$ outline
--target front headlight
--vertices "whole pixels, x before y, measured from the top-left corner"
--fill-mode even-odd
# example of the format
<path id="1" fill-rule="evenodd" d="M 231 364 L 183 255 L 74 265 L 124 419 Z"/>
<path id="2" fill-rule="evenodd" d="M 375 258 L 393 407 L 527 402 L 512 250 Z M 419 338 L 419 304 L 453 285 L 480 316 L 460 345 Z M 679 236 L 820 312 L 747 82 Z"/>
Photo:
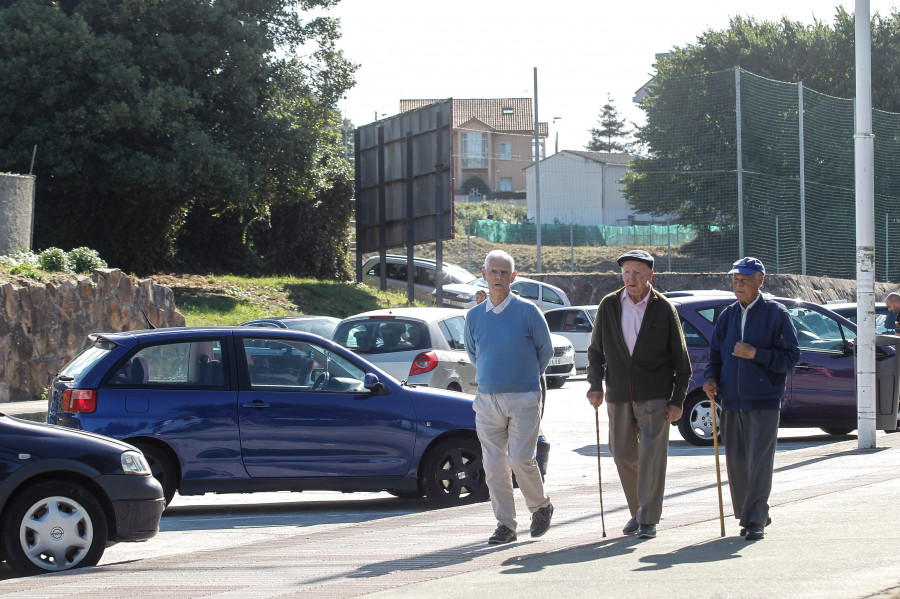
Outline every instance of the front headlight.
<path id="1" fill-rule="evenodd" d="M 148 462 L 142 453 L 134 451 L 126 451 L 121 454 L 121 465 L 125 474 L 149 475 L 151 472 Z"/>
<path id="2" fill-rule="evenodd" d="M 565 350 L 564 356 L 574 356 L 574 348 L 572 345 L 568 345 Z"/>

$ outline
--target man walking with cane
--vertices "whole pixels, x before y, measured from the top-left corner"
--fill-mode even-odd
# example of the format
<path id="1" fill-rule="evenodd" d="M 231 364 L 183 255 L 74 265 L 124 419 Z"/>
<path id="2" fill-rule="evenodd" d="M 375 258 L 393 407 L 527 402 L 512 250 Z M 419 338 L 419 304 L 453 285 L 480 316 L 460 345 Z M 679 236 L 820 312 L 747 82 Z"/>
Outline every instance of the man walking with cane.
<path id="1" fill-rule="evenodd" d="M 725 309 L 717 320 L 710 348 L 710 359 L 705 372 L 704 391 L 711 400 L 718 395 L 722 409 L 721 434 L 726 450 L 726 464 L 735 518 L 740 519 L 741 533 L 748 541 L 764 539 L 764 529 L 770 522 L 768 500 L 771 489 L 781 400 L 785 392 L 787 375 L 798 361 L 800 353 L 794 327 L 787 309 L 779 303 L 765 298 L 760 291 L 766 273 L 762 262 L 755 258 L 745 257 L 735 262 L 729 273 L 733 275 L 733 291 L 738 301 Z"/>
<path id="2" fill-rule="evenodd" d="M 604 297 L 600 302 L 588 354 L 588 401 L 596 408 L 606 399 L 609 422 L 609 449 L 614 459 L 632 517 L 623 529 L 625 535 L 637 534 L 641 538 L 654 538 L 662 510 L 670 423 L 676 422 L 682 416 L 682 408 L 692 369 L 678 314 L 671 302 L 651 287 L 654 258 L 645 250 L 632 250 L 620 256 L 617 261 L 621 268 L 624 287 Z"/>

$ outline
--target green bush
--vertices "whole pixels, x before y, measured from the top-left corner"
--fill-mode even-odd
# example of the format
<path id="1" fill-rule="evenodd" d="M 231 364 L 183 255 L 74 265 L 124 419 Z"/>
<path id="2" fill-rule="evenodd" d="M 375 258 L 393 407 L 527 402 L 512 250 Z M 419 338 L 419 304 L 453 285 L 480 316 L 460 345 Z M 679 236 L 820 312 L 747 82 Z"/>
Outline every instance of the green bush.
<path id="1" fill-rule="evenodd" d="M 86 247 L 81 247 L 71 250 L 68 254 L 69 262 L 73 271 L 77 273 L 89 273 L 97 268 L 107 268 L 107 263 L 101 259 L 97 251 Z"/>
<path id="2" fill-rule="evenodd" d="M 24 274 L 28 271 L 37 271 L 40 267 L 39 259 L 37 255 L 30 251 L 24 251 L 13 254 L 0 256 L 0 265 L 8 269 L 13 274 Z"/>
<path id="3" fill-rule="evenodd" d="M 66 252 L 60 248 L 50 247 L 39 254 L 38 258 L 41 268 L 46 271 L 53 272 L 71 272 L 69 258 Z"/>

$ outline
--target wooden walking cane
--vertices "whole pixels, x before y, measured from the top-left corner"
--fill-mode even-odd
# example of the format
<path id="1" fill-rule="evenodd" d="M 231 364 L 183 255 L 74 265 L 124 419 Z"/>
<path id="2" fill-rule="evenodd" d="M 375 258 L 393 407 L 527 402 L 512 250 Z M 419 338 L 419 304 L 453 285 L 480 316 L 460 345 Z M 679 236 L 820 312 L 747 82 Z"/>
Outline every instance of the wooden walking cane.
<path id="1" fill-rule="evenodd" d="M 716 406 L 714 397 L 710 397 L 711 407 L 713 436 L 717 481 L 718 495 L 719 511 L 721 531 L 721 537 L 725 537 L 724 509 L 723 507 L 722 488 L 718 444 L 718 431 L 716 415 Z"/>
<path id="2" fill-rule="evenodd" d="M 598 481 L 600 500 L 602 531 L 602 537 L 606 537 L 605 522 L 602 489 L 602 478 L 600 454 L 599 425 L 599 418 L 598 407 L 594 405 L 595 409 L 596 440 L 598 467 Z"/>

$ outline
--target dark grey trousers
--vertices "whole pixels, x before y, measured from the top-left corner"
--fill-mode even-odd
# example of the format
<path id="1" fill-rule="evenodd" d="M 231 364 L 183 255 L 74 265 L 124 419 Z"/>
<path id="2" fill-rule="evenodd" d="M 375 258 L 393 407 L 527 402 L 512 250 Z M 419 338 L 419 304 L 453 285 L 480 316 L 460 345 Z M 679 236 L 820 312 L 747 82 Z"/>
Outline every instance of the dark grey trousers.
<path id="1" fill-rule="evenodd" d="M 731 493 L 734 516 L 740 520 L 741 526 L 746 527 L 752 523 L 765 526 L 769 510 L 768 499 L 771 491 L 780 409 L 767 409 L 741 412 L 728 410 L 723 411 L 721 433 L 725 447 L 729 488 Z"/>

